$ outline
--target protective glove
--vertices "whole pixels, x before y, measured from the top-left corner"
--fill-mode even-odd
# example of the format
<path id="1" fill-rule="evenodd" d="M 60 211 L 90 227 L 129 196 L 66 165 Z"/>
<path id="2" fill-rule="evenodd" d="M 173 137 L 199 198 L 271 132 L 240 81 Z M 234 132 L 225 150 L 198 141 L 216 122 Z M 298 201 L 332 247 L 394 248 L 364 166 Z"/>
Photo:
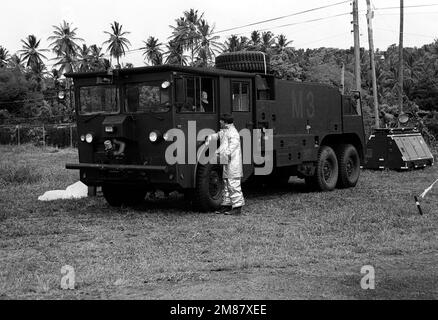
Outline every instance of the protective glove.
<path id="1" fill-rule="evenodd" d="M 207 136 L 207 137 L 205 141 L 205 145 L 208 146 L 209 146 L 210 143 L 212 139 L 211 135 Z"/>

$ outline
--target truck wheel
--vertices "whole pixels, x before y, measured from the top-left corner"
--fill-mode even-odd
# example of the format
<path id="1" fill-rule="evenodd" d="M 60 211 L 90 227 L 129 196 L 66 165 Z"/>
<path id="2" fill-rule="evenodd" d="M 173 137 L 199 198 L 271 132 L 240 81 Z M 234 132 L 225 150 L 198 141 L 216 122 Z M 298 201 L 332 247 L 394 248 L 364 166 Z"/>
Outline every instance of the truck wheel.
<path id="1" fill-rule="evenodd" d="M 109 204 L 114 207 L 119 207 L 123 205 L 128 205 L 128 206 L 140 204 L 144 199 L 146 195 L 146 189 L 143 188 L 117 184 L 106 184 L 102 186 L 102 190 L 104 197 Z"/>
<path id="2" fill-rule="evenodd" d="M 270 61 L 268 56 L 261 52 L 253 51 L 241 51 L 239 52 L 231 52 L 222 54 L 216 57 L 216 68 L 235 71 L 250 72 L 265 73 L 265 61 L 266 63 L 266 71 L 269 72 L 270 70 Z"/>
<path id="3" fill-rule="evenodd" d="M 339 166 L 338 188 L 350 188 L 356 186 L 360 175 L 360 158 L 358 153 L 355 147 L 350 144 L 345 145 L 341 145 L 338 150 L 337 154 Z"/>
<path id="4" fill-rule="evenodd" d="M 194 204 L 195 208 L 203 212 L 213 211 L 219 208 L 221 204 L 222 200 L 223 182 L 222 178 L 222 174 L 223 168 L 219 165 L 206 164 L 208 165 L 199 165 L 197 170 L 196 179 L 196 188 L 194 194 Z"/>
<path id="5" fill-rule="evenodd" d="M 307 177 L 306 182 L 311 187 L 321 191 L 330 191 L 334 190 L 337 184 L 338 176 L 338 163 L 337 159 L 336 154 L 332 148 L 328 146 L 321 146 L 318 156 L 315 173 L 314 177 Z"/>

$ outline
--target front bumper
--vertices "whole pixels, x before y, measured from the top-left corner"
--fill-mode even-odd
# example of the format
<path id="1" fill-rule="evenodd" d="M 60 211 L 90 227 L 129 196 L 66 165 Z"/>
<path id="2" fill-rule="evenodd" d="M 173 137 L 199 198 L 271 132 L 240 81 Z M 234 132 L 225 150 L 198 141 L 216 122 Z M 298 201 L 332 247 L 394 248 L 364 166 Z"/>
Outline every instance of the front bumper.
<path id="1" fill-rule="evenodd" d="M 92 186 L 99 186 L 106 183 L 142 185 L 156 186 L 169 185 L 178 185 L 178 181 L 176 179 L 175 168 L 164 166 L 155 166 L 149 165 L 145 166 L 139 165 L 105 164 L 78 163 L 80 164 L 66 164 L 66 169 L 76 170 L 80 170 L 80 180 L 87 185 Z"/>
<path id="2" fill-rule="evenodd" d="M 130 165 L 108 164 L 95 164 L 81 163 L 79 164 L 66 164 L 66 169 L 79 170 L 85 169 L 89 169 L 105 171 L 115 171 L 126 172 L 131 171 L 156 172 L 160 172 L 167 173 L 169 170 L 167 166 L 150 166 Z"/>

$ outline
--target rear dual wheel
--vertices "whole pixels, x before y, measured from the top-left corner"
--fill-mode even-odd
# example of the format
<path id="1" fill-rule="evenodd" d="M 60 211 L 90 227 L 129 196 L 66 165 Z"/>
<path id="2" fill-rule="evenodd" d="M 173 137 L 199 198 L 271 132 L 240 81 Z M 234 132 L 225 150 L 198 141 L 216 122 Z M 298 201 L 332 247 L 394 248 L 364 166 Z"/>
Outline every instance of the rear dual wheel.
<path id="1" fill-rule="evenodd" d="M 318 190 L 323 191 L 331 191 L 335 189 L 337 184 L 338 178 L 338 162 L 336 154 L 332 148 L 328 146 L 321 146 L 318 154 L 318 158 L 314 175 L 309 177 L 305 178 L 307 184 L 311 187 Z"/>
<path id="2" fill-rule="evenodd" d="M 360 157 L 355 147 L 350 144 L 341 144 L 336 149 L 336 153 L 330 146 L 322 146 L 319 151 L 318 158 L 314 175 L 306 178 L 306 183 L 313 188 L 322 191 L 333 191 L 336 187 L 341 188 L 350 188 L 356 186 L 360 173 Z"/>
<path id="3" fill-rule="evenodd" d="M 356 186 L 359 179 L 360 173 L 360 158 L 358 153 L 356 149 L 353 145 L 349 144 L 340 145 L 337 150 L 337 154 L 339 166 L 339 176 L 337 186 L 339 188 L 350 188 Z"/>

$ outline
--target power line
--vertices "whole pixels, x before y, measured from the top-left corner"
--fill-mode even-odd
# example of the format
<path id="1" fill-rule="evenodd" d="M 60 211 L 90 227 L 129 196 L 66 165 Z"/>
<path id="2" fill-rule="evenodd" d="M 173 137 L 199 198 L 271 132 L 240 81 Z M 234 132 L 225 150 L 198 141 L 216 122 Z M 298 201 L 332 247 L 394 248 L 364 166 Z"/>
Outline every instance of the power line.
<path id="1" fill-rule="evenodd" d="M 238 27 L 234 27 L 214 32 L 214 33 L 211 34 L 216 34 L 235 30 L 264 23 L 278 20 L 293 16 L 299 15 L 331 7 L 335 6 L 349 2 L 351 2 L 351 0 L 347 0 L 349 1 L 344 1 L 336 3 L 329 5 L 313 8 L 306 10 L 290 14 L 283 16 L 273 18 L 244 25 Z"/>
<path id="2" fill-rule="evenodd" d="M 331 36 L 308 42 L 307 42 L 300 44 L 300 46 L 309 45 L 307 44 L 316 43 L 325 40 L 336 38 L 346 35 L 348 35 L 350 34 L 350 30 L 349 32 L 345 32 Z"/>
<path id="3" fill-rule="evenodd" d="M 438 14 L 438 11 L 434 11 L 430 12 L 417 12 L 403 13 L 406 15 L 410 15 L 427 14 Z M 381 16 L 388 16 L 397 15 L 398 17 L 399 13 L 380 13 L 376 15 Z"/>
<path id="4" fill-rule="evenodd" d="M 408 33 L 404 32 L 404 34 L 408 35 L 417 36 L 425 37 L 434 39 L 435 38 L 437 37 L 433 36 L 421 34 L 413 33 Z M 389 32 L 396 33 L 398 34 L 398 31 L 387 29 L 380 28 L 376 28 L 376 29 Z"/>
<path id="5" fill-rule="evenodd" d="M 278 28 L 297 25 L 304 24 L 312 22 L 320 21 L 337 17 L 348 15 L 352 14 L 348 12 L 348 13 L 337 14 L 335 15 L 319 18 L 298 22 L 276 26 L 271 28 L 267 28 L 259 30 L 257 31 L 261 31 L 261 32 Z"/>
<path id="6" fill-rule="evenodd" d="M 438 6 L 438 4 L 427 4 L 423 5 L 418 5 L 404 6 L 404 8 L 412 8 L 427 7 Z M 378 11 L 379 10 L 386 10 L 395 9 L 400 10 L 400 7 L 398 6 L 394 7 L 389 7 L 375 8 L 374 10 Z"/>

